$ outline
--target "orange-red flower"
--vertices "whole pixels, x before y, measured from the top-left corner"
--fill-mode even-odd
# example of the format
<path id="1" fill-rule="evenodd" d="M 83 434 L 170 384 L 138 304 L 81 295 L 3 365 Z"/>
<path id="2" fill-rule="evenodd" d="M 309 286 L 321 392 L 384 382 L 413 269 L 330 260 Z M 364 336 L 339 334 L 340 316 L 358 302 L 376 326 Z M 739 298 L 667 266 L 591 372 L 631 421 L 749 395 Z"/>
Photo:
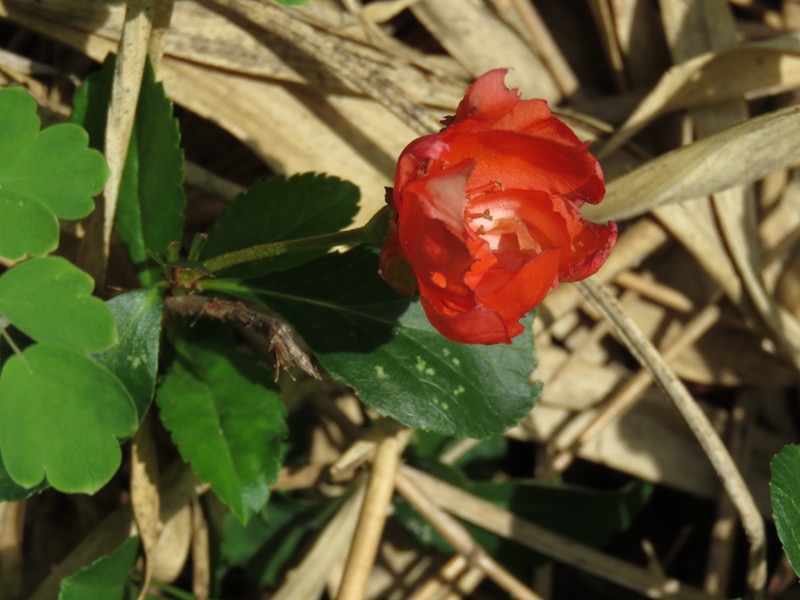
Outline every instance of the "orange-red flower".
<path id="1" fill-rule="evenodd" d="M 524 329 L 518 320 L 539 304 L 560 281 L 578 281 L 595 273 L 607 258 L 616 240 L 617 229 L 613 221 L 603 226 L 585 220 L 579 211 L 584 202 L 599 203 L 605 192 L 600 164 L 567 126 L 551 114 L 545 100 L 520 100 L 516 91 L 504 87 L 505 70 L 493 70 L 474 82 L 443 131 L 416 139 L 403 150 L 398 162 L 392 202 L 396 215 L 381 254 L 381 270 L 390 285 L 409 294 L 417 287 L 429 321 L 447 338 L 462 343 L 507 343 Z"/>

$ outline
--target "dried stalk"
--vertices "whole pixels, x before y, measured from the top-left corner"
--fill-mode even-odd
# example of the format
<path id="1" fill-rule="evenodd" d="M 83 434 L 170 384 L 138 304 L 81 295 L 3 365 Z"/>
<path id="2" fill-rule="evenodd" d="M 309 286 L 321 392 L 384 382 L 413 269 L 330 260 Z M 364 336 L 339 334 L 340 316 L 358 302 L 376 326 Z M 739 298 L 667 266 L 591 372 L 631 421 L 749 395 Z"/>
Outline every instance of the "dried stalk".
<path id="1" fill-rule="evenodd" d="M 334 550 L 342 546 L 352 537 L 358 515 L 358 509 L 364 498 L 365 486 L 360 484 L 328 523 L 305 555 L 301 564 L 288 573 L 283 584 L 273 596 L 271 600 L 306 600 L 319 597 L 325 586 L 325 582 L 331 570 L 341 559 Z"/>
<path id="2" fill-rule="evenodd" d="M 483 571 L 514 598 L 533 600 L 542 600 L 541 597 L 524 585 L 485 552 L 482 547 L 476 544 L 465 528 L 456 520 L 443 511 L 429 495 L 423 492 L 408 475 L 405 467 L 397 474 L 396 485 L 398 490 L 405 498 L 459 553 L 467 558 L 470 563 Z"/>
<path id="3" fill-rule="evenodd" d="M 340 50 L 353 43 L 316 28 L 295 18 L 286 10 L 267 4 L 238 2 L 234 0 L 202 0 L 205 4 L 232 17 L 245 20 L 287 41 L 294 46 L 323 63 L 342 80 L 388 109 L 419 135 L 423 135 L 437 129 L 437 124 L 429 115 L 423 107 L 413 101 L 402 88 L 381 73 L 381 65 L 370 65 L 366 61 L 352 60 L 352 56 Z"/>
<path id="4" fill-rule="evenodd" d="M 376 558 L 394 488 L 402 447 L 396 436 L 387 436 L 378 445 L 376 455 L 358 522 L 345 566 L 344 573 L 337 597 L 338 600 L 361 600 L 364 596 L 368 579 Z"/>
<path id="5" fill-rule="evenodd" d="M 749 598 L 761 598 L 766 583 L 765 530 L 764 524 L 753 498 L 733 460 L 711 424 L 686 388 L 652 344 L 623 312 L 612 296 L 596 283 L 588 280 L 579 284 L 580 290 L 591 302 L 614 326 L 616 332 L 639 362 L 651 372 L 654 380 L 669 398 L 684 418 L 704 450 L 738 512 L 750 545 L 747 583 Z"/>
<path id="6" fill-rule="evenodd" d="M 649 571 L 604 554 L 519 517 L 488 502 L 412 467 L 402 466 L 398 478 L 398 490 L 403 493 L 399 481 L 406 476 L 418 487 L 426 498 L 430 498 L 437 506 L 460 518 L 500 536 L 518 543 L 561 562 L 641 594 L 648 598 L 671 598 L 675 600 L 709 600 L 708 596 L 699 590 L 682 584 L 674 579 L 665 579 Z"/>
<path id="7" fill-rule="evenodd" d="M 572 463 L 580 450 L 598 436 L 610 423 L 619 418 L 628 411 L 653 382 L 653 378 L 648 368 L 643 368 L 627 381 L 625 385 L 614 394 L 574 438 L 568 447 L 560 450 L 551 458 L 543 476 L 547 476 L 565 471 Z M 720 314 L 718 305 L 710 304 L 690 321 L 681 333 L 663 353 L 663 361 L 672 361 L 701 337 L 718 321 Z M 609 319 L 604 323 L 613 324 Z"/>
<path id="8" fill-rule="evenodd" d="M 118 56 L 115 66 L 104 141 L 104 153 L 109 166 L 110 174 L 95 212 L 89 219 L 87 225 L 87 235 L 80 248 L 78 262 L 86 268 L 96 281 L 99 290 L 103 287 L 123 171 L 132 135 L 141 85 L 149 50 L 153 49 L 159 61 L 172 10 L 173 0 L 128 0 Z M 156 36 L 153 40 L 154 20 L 156 20 Z"/>

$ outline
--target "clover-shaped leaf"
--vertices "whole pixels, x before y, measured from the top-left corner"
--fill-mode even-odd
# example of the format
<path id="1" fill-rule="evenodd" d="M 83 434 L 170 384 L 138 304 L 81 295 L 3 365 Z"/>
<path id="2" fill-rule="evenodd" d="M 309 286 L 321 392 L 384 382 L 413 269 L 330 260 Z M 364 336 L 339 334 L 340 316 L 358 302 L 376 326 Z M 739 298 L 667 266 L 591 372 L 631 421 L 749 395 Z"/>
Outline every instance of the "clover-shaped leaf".
<path id="1" fill-rule="evenodd" d="M 108 172 L 104 159 L 98 151 L 88 148 L 88 136 L 82 128 L 74 124 L 58 124 L 41 131 L 34 100 L 23 88 L 2 88 L 0 92 L 0 216 L 0 256 L 13 260 L 22 259 L 26 254 L 34 256 L 46 254 L 57 247 L 59 235 L 58 219 L 79 219 L 89 214 L 94 208 L 92 197 L 102 191 Z"/>
<path id="2" fill-rule="evenodd" d="M 0 277 L 0 314 L 10 321 L 15 327 L 36 341 L 57 343 L 82 351 L 98 352 L 106 349 L 116 343 L 117 337 L 113 315 L 100 299 L 90 296 L 95 284 L 90 276 L 61 257 L 45 257 L 29 260 L 10 269 Z"/>
<path id="3" fill-rule="evenodd" d="M 48 484 L 44 482 L 32 488 L 28 488 L 18 485 L 9 475 L 1 459 L 0 462 L 0 501 L 7 502 L 18 502 L 26 499 L 48 488 Z"/>
<path id="4" fill-rule="evenodd" d="M 0 374 L 0 453 L 9 476 L 22 487 L 34 487 L 46 479 L 53 487 L 63 492 L 78 493 L 94 493 L 107 482 L 119 466 L 121 459 L 119 439 L 131 435 L 139 423 L 131 396 L 117 377 L 104 367 L 81 354 L 62 346 L 47 344 L 34 344 L 6 361 Z"/>

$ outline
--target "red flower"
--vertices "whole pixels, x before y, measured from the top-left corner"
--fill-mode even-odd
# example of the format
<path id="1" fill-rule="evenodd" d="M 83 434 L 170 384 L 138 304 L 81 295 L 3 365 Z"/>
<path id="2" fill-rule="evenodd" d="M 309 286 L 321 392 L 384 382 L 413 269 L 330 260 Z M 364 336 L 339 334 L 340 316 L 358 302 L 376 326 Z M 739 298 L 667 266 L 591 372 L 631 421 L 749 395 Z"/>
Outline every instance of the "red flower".
<path id="1" fill-rule="evenodd" d="M 562 281 L 579 281 L 597 272 L 616 242 L 616 224 L 600 225 L 584 220 L 579 210 L 584 202 L 599 203 L 604 194 L 604 179 L 599 163 L 566 125 L 552 115 L 544 100 L 520 100 L 517 92 L 504 87 L 505 70 L 493 70 L 474 82 L 443 131 L 414 140 L 402 151 L 397 167 L 392 202 L 396 215 L 381 254 L 381 273 L 394 288 L 410 294 L 418 286 L 422 304 L 431 323 L 448 339 L 463 343 L 507 343 L 524 330 L 518 320 L 542 302 L 548 292 Z"/>

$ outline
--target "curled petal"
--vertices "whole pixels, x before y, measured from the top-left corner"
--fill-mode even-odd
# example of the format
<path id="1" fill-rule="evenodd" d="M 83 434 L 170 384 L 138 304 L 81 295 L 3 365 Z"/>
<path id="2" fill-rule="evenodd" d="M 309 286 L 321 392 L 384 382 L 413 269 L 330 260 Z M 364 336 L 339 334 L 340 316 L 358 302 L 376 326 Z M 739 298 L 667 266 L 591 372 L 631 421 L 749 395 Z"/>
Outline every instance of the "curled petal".
<path id="1" fill-rule="evenodd" d="M 520 100 L 517 91 L 506 88 L 504 81 L 508 69 L 496 69 L 488 72 L 474 82 L 467 90 L 457 109 L 453 124 L 464 123 L 468 128 L 485 127 L 490 126 L 511 111 Z"/>
<path id="2" fill-rule="evenodd" d="M 450 164 L 456 164 L 465 160 L 473 160 L 476 165 L 469 183 L 468 190 L 479 189 L 497 181 L 506 189 L 526 189 L 564 195 L 583 189 L 597 174 L 597 161 L 581 146 L 568 145 L 560 140 L 503 131 L 485 131 L 465 134 L 457 139 L 457 143 L 449 140 L 449 150 L 441 156 Z M 594 186 L 590 186 L 587 191 L 598 192 Z"/>
<path id="3" fill-rule="evenodd" d="M 443 336 L 452 341 L 463 343 L 495 344 L 500 343 L 510 343 L 511 338 L 523 331 L 523 327 L 517 323 L 509 324 L 496 312 L 482 310 L 476 306 L 469 310 L 449 315 L 442 314 L 433 306 L 429 298 L 423 295 L 420 300 L 430 322 Z"/>

